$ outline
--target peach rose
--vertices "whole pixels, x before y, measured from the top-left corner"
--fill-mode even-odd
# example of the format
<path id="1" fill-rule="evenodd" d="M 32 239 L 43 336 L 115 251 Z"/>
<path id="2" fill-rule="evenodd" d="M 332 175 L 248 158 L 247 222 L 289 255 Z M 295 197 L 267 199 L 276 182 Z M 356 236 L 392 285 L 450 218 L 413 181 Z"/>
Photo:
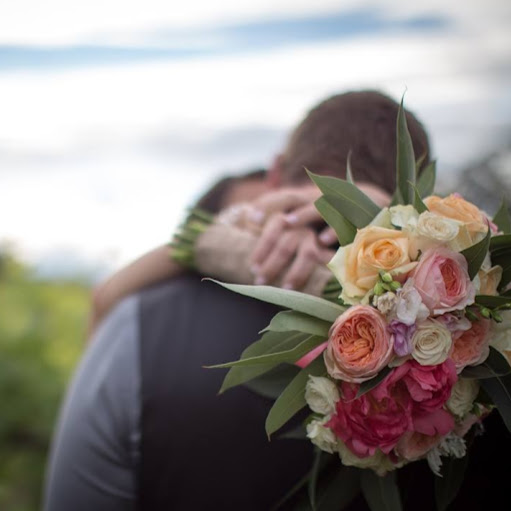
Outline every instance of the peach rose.
<path id="1" fill-rule="evenodd" d="M 491 264 L 491 260 L 489 254 L 487 254 L 477 275 L 478 284 L 476 284 L 477 294 L 488 295 L 495 296 L 499 294 L 497 289 L 502 277 L 502 267 L 497 265 L 492 267 Z M 475 284 L 476 280 L 474 280 Z"/>
<path id="2" fill-rule="evenodd" d="M 385 318 L 377 310 L 370 306 L 359 305 L 350 308 L 336 319 L 330 330 L 327 348 L 324 353 L 324 359 L 328 372 L 332 378 L 349 382 L 360 383 L 374 377 L 381 369 L 387 365 L 393 354 L 393 348 L 392 335 L 388 332 Z"/>
<path id="3" fill-rule="evenodd" d="M 397 230 L 374 226 L 368 226 L 358 231 L 353 243 L 340 248 L 328 265 L 343 287 L 341 297 L 345 302 L 350 304 L 367 303 L 370 292 L 378 280 L 379 271 L 382 270 L 396 274 L 406 273 L 412 270 L 415 265 L 410 258 L 409 238 L 405 232 Z"/>
<path id="4" fill-rule="evenodd" d="M 424 202 L 430 212 L 460 222 L 465 229 L 461 229 L 457 239 L 460 242 L 459 251 L 481 240 L 487 231 L 488 227 L 486 216 L 473 204 L 463 199 L 460 195 L 455 193 L 443 198 L 436 196 L 431 196 L 424 199 Z M 468 234 L 468 239 L 462 239 L 467 238 L 466 234 Z"/>
<path id="5" fill-rule="evenodd" d="M 465 366 L 472 365 L 477 365 L 483 362 L 489 356 L 489 344 L 490 338 L 489 333 L 491 324 L 490 320 L 482 319 L 472 322 L 471 328 L 463 333 L 461 336 L 454 340 L 453 350 L 450 356 L 454 362 L 458 373 L 462 371 Z"/>
<path id="6" fill-rule="evenodd" d="M 434 435 L 427 435 L 414 431 L 407 431 L 401 438 L 397 444 L 395 450 L 398 456 L 408 461 L 414 461 L 424 457 L 427 453 L 441 442 L 443 435 L 438 434 Z"/>
<path id="7" fill-rule="evenodd" d="M 443 247 L 438 247 L 424 252 L 418 264 L 411 275 L 415 282 L 415 287 L 421 296 L 423 302 L 434 315 L 439 315 L 450 311 L 461 310 L 475 301 L 475 288 L 468 274 L 468 266 L 464 256 Z"/>

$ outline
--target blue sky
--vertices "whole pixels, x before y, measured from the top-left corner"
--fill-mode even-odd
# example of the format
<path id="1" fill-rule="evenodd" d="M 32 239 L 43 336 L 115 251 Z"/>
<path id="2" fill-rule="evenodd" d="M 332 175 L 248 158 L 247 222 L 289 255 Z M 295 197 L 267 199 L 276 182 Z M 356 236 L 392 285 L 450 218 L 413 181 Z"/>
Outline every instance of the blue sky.
<path id="1" fill-rule="evenodd" d="M 400 19 L 388 18 L 382 9 L 366 8 L 313 15 L 303 18 L 287 17 L 258 21 L 245 21 L 240 23 L 188 29 L 170 28 L 157 28 L 151 33 L 139 34 L 144 44 L 136 45 L 89 44 L 39 45 L 6 44 L 0 45 L 0 71 L 10 70 L 72 68 L 87 66 L 111 65 L 153 60 L 189 59 L 195 57 L 211 57 L 237 53 L 265 52 L 284 47 L 292 48 L 295 44 L 311 44 L 366 36 L 374 38 L 387 34 L 413 31 L 417 33 L 455 29 L 455 21 L 441 15 L 417 15 Z"/>
<path id="2" fill-rule="evenodd" d="M 290 128 L 317 102 L 330 94 L 356 88 L 377 88 L 399 100 L 406 89 L 405 105 L 421 118 L 429 130 L 443 180 L 448 185 L 464 165 L 509 142 L 511 118 L 511 2 L 499 0 L 466 0 L 461 9 L 458 2 L 384 0 L 377 2 L 347 0 L 341 4 L 332 0 L 264 0 L 245 2 L 189 0 L 176 12 L 167 1 L 93 0 L 86 2 L 7 0 L 0 6 L 0 214 L 0 242 L 14 244 L 21 256 L 45 269 L 71 271 L 77 267 L 116 268 L 156 244 L 165 242 L 181 218 L 183 209 L 218 176 L 268 164 L 284 143 Z"/>

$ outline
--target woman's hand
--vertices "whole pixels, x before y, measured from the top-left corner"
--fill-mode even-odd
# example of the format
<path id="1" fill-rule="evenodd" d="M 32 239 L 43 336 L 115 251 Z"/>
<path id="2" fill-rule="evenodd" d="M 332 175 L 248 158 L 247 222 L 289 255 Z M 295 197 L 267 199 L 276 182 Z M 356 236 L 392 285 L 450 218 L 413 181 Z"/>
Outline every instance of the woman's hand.
<path id="1" fill-rule="evenodd" d="M 327 263 L 334 255 L 332 248 L 336 246 L 338 240 L 335 231 L 327 225 L 318 236 L 312 227 L 325 223 L 313 203 L 320 196 L 320 192 L 315 185 L 305 187 L 284 189 L 266 195 L 254 202 L 254 209 L 260 213 L 254 219 L 261 223 L 267 219 L 251 256 L 251 268 L 254 275 L 254 284 L 272 283 L 282 272 L 284 287 L 300 289 L 308 279 L 315 265 Z M 369 183 L 358 183 L 357 186 L 380 207 L 386 206 L 390 201 L 390 196 L 378 187 Z M 269 216 L 267 210 L 279 211 Z"/>

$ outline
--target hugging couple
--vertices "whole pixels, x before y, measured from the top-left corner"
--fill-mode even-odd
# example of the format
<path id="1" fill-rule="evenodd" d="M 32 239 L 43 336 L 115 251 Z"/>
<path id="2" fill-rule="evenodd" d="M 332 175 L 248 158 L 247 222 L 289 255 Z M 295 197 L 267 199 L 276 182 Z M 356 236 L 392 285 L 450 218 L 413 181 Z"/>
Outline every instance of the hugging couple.
<path id="1" fill-rule="evenodd" d="M 224 395 L 217 396 L 224 374 L 203 367 L 238 357 L 277 312 L 277 307 L 235 294 L 201 278 L 207 275 L 227 282 L 276 285 L 321 296 L 332 274 L 325 266 L 335 252 L 336 233 L 325 227 L 313 203 L 321 195 L 305 171 L 345 178 L 348 156 L 355 181 L 380 207 L 387 204 L 395 187 L 396 143 L 396 120 L 399 104 L 377 91 L 365 90 L 334 95 L 313 108 L 291 134 L 285 148 L 267 170 L 221 180 L 196 205 L 214 218 L 197 236 L 192 270 L 179 263 L 175 247 L 160 246 L 111 277 L 94 292 L 90 340 L 63 402 L 50 453 L 45 486 L 45 511 L 190 510 L 208 509 L 269 511 L 309 470 L 312 460 L 312 444 L 301 440 L 277 439 L 268 442 L 263 425 L 272 401 L 243 387 L 234 388 Z M 423 157 L 422 166 L 428 165 L 430 155 L 428 137 L 422 125 L 410 112 L 405 112 L 415 154 Z"/>

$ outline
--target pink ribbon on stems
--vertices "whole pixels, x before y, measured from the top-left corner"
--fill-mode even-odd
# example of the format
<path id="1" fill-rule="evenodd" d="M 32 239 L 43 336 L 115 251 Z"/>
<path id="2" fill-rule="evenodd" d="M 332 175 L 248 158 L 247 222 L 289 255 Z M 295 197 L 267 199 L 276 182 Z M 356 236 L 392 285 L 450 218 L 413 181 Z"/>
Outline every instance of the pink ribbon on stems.
<path id="1" fill-rule="evenodd" d="M 327 347 L 328 341 L 326 341 L 306 354 L 301 358 L 294 363 L 302 369 L 306 367 L 322 353 Z"/>

